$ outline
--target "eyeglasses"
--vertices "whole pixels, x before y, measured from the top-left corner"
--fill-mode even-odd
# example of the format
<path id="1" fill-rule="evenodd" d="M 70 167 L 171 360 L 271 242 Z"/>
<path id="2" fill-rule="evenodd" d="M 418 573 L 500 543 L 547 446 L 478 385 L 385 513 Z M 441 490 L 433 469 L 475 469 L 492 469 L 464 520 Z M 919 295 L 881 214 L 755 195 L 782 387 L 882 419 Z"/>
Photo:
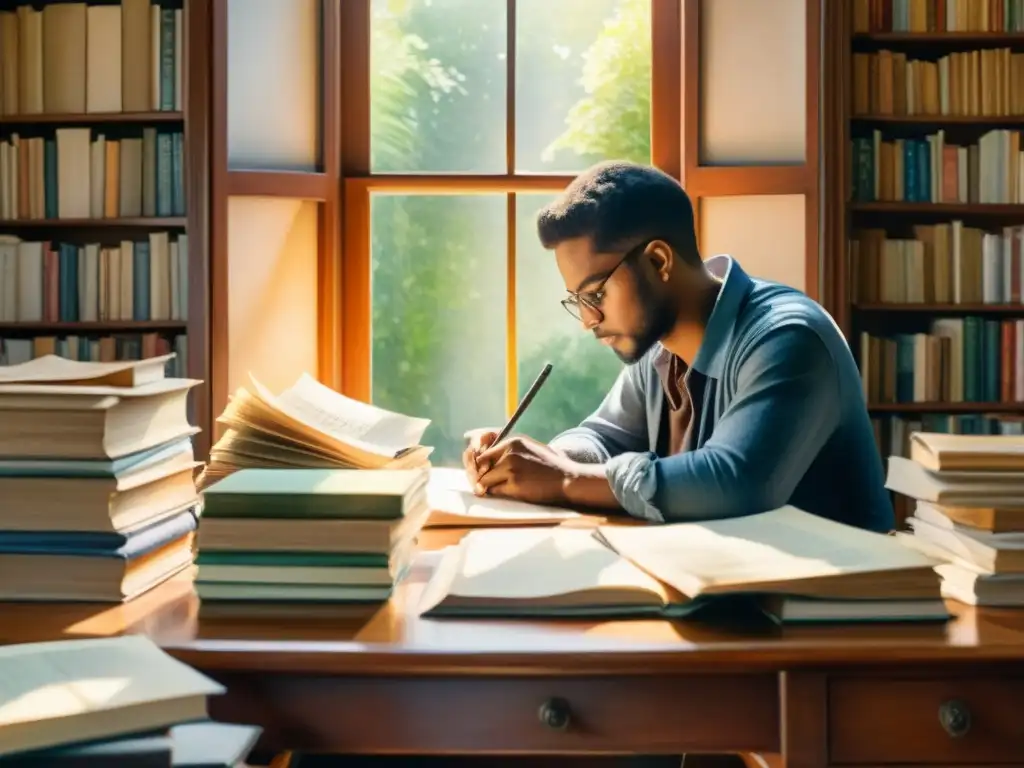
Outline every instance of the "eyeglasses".
<path id="1" fill-rule="evenodd" d="M 604 287 L 607 282 L 621 265 L 634 256 L 643 252 L 651 240 L 647 240 L 629 250 L 598 284 L 594 289 L 582 292 L 568 291 L 569 296 L 561 300 L 561 304 L 571 316 L 578 320 L 582 320 L 582 307 L 586 307 L 595 313 L 603 320 L 604 316 L 600 307 L 605 294 Z"/>

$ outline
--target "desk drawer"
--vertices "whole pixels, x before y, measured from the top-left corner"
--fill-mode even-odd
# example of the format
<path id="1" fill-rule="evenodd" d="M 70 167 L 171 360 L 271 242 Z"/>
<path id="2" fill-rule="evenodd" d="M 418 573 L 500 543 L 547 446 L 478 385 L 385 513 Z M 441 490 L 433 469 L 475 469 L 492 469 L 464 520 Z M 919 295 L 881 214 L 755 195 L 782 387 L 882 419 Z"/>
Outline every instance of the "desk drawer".
<path id="1" fill-rule="evenodd" d="M 1024 763 L 1024 677 L 950 677 L 945 678 L 911 679 L 867 678 L 854 679 L 832 678 L 829 687 L 829 740 L 830 760 L 837 764 L 894 764 L 898 763 L 961 764 Z"/>
<path id="2" fill-rule="evenodd" d="M 778 706 L 777 677 L 769 675 L 701 675 L 680 677 L 524 678 L 304 678 L 285 676 L 221 676 L 229 693 L 211 699 L 211 713 L 214 718 L 259 724 L 265 729 L 262 747 L 270 749 L 299 749 L 367 754 L 402 753 L 556 753 L 560 752 L 671 753 L 727 750 L 778 751 Z M 273 713 L 288 713 L 278 720 Z"/>

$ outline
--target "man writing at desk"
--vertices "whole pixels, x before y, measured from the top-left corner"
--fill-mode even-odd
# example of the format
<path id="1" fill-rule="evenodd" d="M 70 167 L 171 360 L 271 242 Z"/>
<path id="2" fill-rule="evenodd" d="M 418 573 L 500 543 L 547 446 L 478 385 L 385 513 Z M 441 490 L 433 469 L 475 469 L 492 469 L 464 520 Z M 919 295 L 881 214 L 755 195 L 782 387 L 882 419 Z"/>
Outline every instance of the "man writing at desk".
<path id="1" fill-rule="evenodd" d="M 624 511 L 635 517 L 662 523 L 739 516 L 791 504 L 811 513 L 874 531 L 889 531 L 894 520 L 855 362 L 842 334 L 824 309 L 798 290 L 748 277 L 736 260 L 724 255 L 703 261 L 697 247 L 692 204 L 676 180 L 650 167 L 608 161 L 583 172 L 558 199 L 538 213 L 538 233 L 543 246 L 552 250 L 568 291 L 563 306 L 627 365 L 597 410 L 578 426 L 565 431 L 546 445 L 520 435 L 493 445 L 494 431 L 477 435 L 463 456 L 466 470 L 478 493 L 548 504 Z"/>

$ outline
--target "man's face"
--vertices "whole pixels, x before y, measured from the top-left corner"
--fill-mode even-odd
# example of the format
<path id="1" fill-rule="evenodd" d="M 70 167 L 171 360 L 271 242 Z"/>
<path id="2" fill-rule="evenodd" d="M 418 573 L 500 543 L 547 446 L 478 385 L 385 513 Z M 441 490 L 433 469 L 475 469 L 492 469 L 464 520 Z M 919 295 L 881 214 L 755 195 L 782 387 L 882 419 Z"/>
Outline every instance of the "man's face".
<path id="1" fill-rule="evenodd" d="M 568 292 L 567 300 L 563 302 L 572 314 L 605 345 L 609 346 L 620 359 L 627 364 L 635 362 L 671 330 L 675 315 L 669 296 L 658 279 L 658 274 L 646 250 L 650 247 L 647 242 L 638 242 L 632 249 L 607 253 L 594 253 L 589 238 L 577 238 L 563 242 L 555 247 L 555 258 Z"/>

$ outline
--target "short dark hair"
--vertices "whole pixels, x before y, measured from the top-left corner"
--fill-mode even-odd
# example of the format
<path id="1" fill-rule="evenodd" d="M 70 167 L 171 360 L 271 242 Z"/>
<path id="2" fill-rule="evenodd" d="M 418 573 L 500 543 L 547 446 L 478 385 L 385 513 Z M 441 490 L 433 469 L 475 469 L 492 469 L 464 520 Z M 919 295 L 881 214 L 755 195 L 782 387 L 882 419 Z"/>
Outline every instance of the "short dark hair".
<path id="1" fill-rule="evenodd" d="M 558 198 L 540 210 L 537 216 L 537 227 L 539 238 L 544 248 L 551 249 L 563 241 L 580 237 L 589 237 L 595 252 L 608 252 L 645 239 L 663 239 L 683 258 L 699 260 L 694 225 L 693 207 L 689 197 L 677 180 L 655 168 L 625 161 L 606 161 L 593 166 L 576 177 Z"/>

